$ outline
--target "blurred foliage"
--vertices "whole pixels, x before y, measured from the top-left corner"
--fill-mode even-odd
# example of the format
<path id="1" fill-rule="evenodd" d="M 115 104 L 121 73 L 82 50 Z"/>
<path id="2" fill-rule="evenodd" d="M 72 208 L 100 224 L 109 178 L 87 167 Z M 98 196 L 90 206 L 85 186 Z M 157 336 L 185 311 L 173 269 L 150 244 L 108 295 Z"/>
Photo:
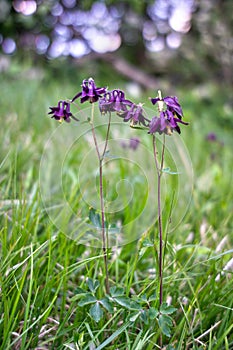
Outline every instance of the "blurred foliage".
<path id="1" fill-rule="evenodd" d="M 25 58 L 25 53 L 35 57 L 38 64 L 38 56 L 42 58 L 59 59 L 70 57 L 70 59 L 81 64 L 90 63 L 90 60 L 105 60 L 106 54 L 123 59 L 156 77 L 169 74 L 170 78 L 174 83 L 192 81 L 197 83 L 213 79 L 222 84 L 228 85 L 233 83 L 232 59 L 233 55 L 232 35 L 233 21 L 232 0 L 205 0 L 173 1 L 149 0 L 145 1 L 131 0 L 80 1 L 72 0 L 32 0 L 28 1 L 18 0 L 13 1 L 1 0 L 0 5 L 0 49 L 3 53 L 16 54 Z M 182 22 L 183 17 L 183 26 L 178 22 Z"/>

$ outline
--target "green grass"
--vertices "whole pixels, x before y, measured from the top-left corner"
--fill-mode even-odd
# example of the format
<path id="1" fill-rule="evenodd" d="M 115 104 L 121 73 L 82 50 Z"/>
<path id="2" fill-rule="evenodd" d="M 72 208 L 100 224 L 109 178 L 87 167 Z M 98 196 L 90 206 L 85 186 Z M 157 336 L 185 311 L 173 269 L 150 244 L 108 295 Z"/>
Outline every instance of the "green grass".
<path id="1" fill-rule="evenodd" d="M 80 166 L 90 147 L 88 139 L 81 137 L 80 141 L 75 141 L 75 134 L 80 132 L 77 126 L 61 125 L 61 135 L 56 130 L 57 143 L 50 154 L 43 148 L 58 124 L 46 116 L 49 106 L 56 104 L 58 99 L 72 97 L 78 88 L 83 77 L 77 76 L 77 87 L 66 81 L 53 80 L 46 78 L 28 79 L 26 74 L 19 75 L 16 71 L 15 76 L 7 73 L 1 81 L 1 123 L 0 136 L 2 141 L 0 186 L 1 254 L 0 293 L 0 350 L 15 349 L 127 349 L 134 350 L 159 348 L 159 328 L 156 321 L 144 322 L 138 318 L 135 322 L 129 320 L 135 312 L 119 304 L 111 313 L 105 311 L 101 320 L 97 323 L 89 316 L 90 305 L 79 307 L 81 287 L 85 292 L 87 278 L 100 281 L 96 294 L 100 301 L 104 296 L 104 264 L 99 242 L 90 231 L 89 245 L 81 244 L 77 237 L 77 232 L 62 231 L 71 216 L 64 215 L 56 226 L 50 219 L 43 202 L 46 189 L 52 193 L 49 204 L 56 203 L 56 189 L 62 176 L 65 197 L 79 217 L 78 226 L 85 234 L 88 221 L 89 204 L 82 201 L 83 189 L 89 200 L 96 200 L 92 176 L 93 168 L 88 160 L 82 164 L 82 186 L 78 183 L 77 174 L 80 170 Z M 229 271 L 223 271 L 233 254 L 232 215 L 232 132 L 233 117 L 226 91 L 220 91 L 212 86 L 205 86 L 208 95 L 203 98 L 198 94 L 198 90 L 174 91 L 180 98 L 190 126 L 183 128 L 182 137 L 190 155 L 193 169 L 192 198 L 185 216 L 178 227 L 167 235 L 164 275 L 164 299 L 169 298 L 177 309 L 173 316 L 173 324 L 171 337 L 164 336 L 163 342 L 167 349 L 206 349 L 210 350 L 233 349 L 233 303 L 232 294 L 233 286 L 232 265 Z M 156 252 L 150 245 L 154 233 L 153 226 L 140 238 L 137 230 L 146 229 L 154 213 L 154 202 L 150 203 L 146 212 L 142 212 L 149 195 L 146 179 L 153 181 L 153 164 L 150 159 L 150 137 L 140 131 L 131 130 L 124 124 L 121 129 L 112 131 L 111 137 L 131 137 L 137 135 L 147 150 L 148 157 L 142 162 L 136 154 L 112 146 L 111 154 L 132 158 L 133 162 L 112 159 L 106 167 L 105 189 L 109 207 L 113 200 L 117 212 L 108 215 L 108 223 L 115 224 L 121 222 L 129 224 L 125 230 L 125 245 L 120 244 L 109 253 L 110 275 L 110 285 L 124 288 L 125 295 L 137 300 L 145 294 L 150 297 L 157 289 Z M 171 213 L 175 220 L 181 217 L 187 206 L 185 187 L 191 179 L 188 175 L 180 186 L 179 193 L 172 191 L 178 187 L 177 177 L 166 175 L 164 199 L 168 209 L 174 196 L 174 207 Z M 39 182 L 42 154 L 48 162 L 47 173 L 42 175 L 43 185 Z M 216 132 L 219 143 L 206 142 L 206 135 L 210 132 Z M 70 151 L 66 153 L 69 131 L 75 142 Z M 128 206 L 128 190 L 133 190 L 134 201 Z M 61 176 L 59 166 L 59 155 L 65 156 Z M 169 210 L 164 210 L 164 224 L 169 217 Z M 151 304 L 157 308 L 159 302 L 156 298 Z M 175 166 L 170 159 L 167 166 Z M 140 221 L 131 221 L 138 216 Z M 119 187 L 114 186 L 120 180 Z"/>

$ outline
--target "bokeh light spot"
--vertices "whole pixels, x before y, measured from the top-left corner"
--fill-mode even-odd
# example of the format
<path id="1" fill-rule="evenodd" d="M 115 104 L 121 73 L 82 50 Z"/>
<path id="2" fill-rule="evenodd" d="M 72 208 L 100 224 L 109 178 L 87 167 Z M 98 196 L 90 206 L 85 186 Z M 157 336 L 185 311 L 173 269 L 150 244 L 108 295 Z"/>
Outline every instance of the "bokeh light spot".
<path id="1" fill-rule="evenodd" d="M 147 41 L 146 44 L 147 49 L 151 52 L 158 52 L 162 51 L 165 47 L 165 42 L 163 37 L 160 37 L 156 38 L 157 39 L 151 41 Z"/>
<path id="2" fill-rule="evenodd" d="M 113 34 L 107 35 L 103 33 L 97 32 L 95 37 L 92 37 L 89 43 L 91 48 L 96 52 L 100 53 L 111 52 L 115 51 L 120 47 L 121 43 L 121 38 L 119 34 Z"/>
<path id="3" fill-rule="evenodd" d="M 182 41 L 181 35 L 178 33 L 172 32 L 174 33 L 170 33 L 166 38 L 166 42 L 169 48 L 170 47 L 172 49 L 176 49 L 181 45 Z"/>
<path id="4" fill-rule="evenodd" d="M 5 40 L 4 38 L 2 45 L 2 49 L 5 54 L 12 54 L 14 53 L 16 49 L 16 45 L 15 41 L 11 38 L 6 38 Z"/>
<path id="5" fill-rule="evenodd" d="M 23 14 L 23 15 L 27 16 L 31 15 L 36 12 L 37 8 L 37 4 L 36 1 L 32 0 L 23 1 L 19 0 L 17 0 L 13 2 L 13 6 L 15 10 L 16 11 Z"/>
<path id="6" fill-rule="evenodd" d="M 70 55 L 76 58 L 82 57 L 82 56 L 87 54 L 91 51 L 90 50 L 84 42 L 83 40 L 78 39 L 74 39 L 69 42 L 69 51 Z"/>
<path id="7" fill-rule="evenodd" d="M 46 53 L 47 50 L 49 46 L 50 42 L 49 38 L 47 37 L 49 36 L 43 35 L 38 35 L 35 40 L 36 49 L 39 54 L 42 54 Z"/>

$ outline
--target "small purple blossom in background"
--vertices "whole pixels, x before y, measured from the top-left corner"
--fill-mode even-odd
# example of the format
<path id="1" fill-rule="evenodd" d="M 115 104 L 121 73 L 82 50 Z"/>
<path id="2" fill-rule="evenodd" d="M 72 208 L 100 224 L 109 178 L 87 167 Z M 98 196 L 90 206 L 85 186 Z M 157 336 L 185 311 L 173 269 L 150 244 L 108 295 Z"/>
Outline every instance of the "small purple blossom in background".
<path id="1" fill-rule="evenodd" d="M 52 110 L 47 114 L 52 114 L 51 118 L 54 118 L 60 122 L 62 122 L 64 119 L 66 122 L 70 122 L 72 118 L 76 120 L 70 111 L 70 103 L 65 101 L 59 101 L 57 107 L 48 107 Z"/>
<path id="2" fill-rule="evenodd" d="M 130 101 L 125 99 L 125 94 L 123 90 L 116 89 L 106 93 L 103 98 L 99 100 L 99 108 L 102 114 L 104 114 L 107 112 L 118 112 L 127 111 L 127 106 L 131 106 L 133 103 Z"/>
<path id="3" fill-rule="evenodd" d="M 129 143 L 127 143 L 124 141 L 121 142 L 122 149 L 123 148 L 127 148 L 131 149 L 135 151 L 138 147 L 140 143 L 140 139 L 135 137 L 136 138 L 130 138 Z"/>
<path id="4" fill-rule="evenodd" d="M 130 140 L 129 147 L 130 149 L 135 150 L 137 149 L 140 143 L 140 142 L 139 138 L 131 138 Z"/>
<path id="5" fill-rule="evenodd" d="M 83 80 L 82 87 L 82 91 L 75 95 L 71 102 L 74 102 L 77 98 L 81 97 L 80 102 L 82 103 L 86 101 L 88 101 L 91 103 L 97 102 L 102 96 L 105 92 L 106 94 L 106 89 L 105 87 L 101 88 L 100 87 L 96 87 L 94 80 L 91 78 Z"/>
<path id="6" fill-rule="evenodd" d="M 217 141 L 217 137 L 215 133 L 211 132 L 206 136 L 206 140 L 212 142 L 216 142 Z"/>
<path id="7" fill-rule="evenodd" d="M 220 140 L 216 134 L 217 133 L 211 132 L 205 136 L 205 140 L 209 143 L 211 143 L 211 148 L 210 157 L 211 161 L 215 161 L 219 160 L 220 162 L 220 155 L 222 151 L 221 148 L 224 147 L 224 142 Z"/>

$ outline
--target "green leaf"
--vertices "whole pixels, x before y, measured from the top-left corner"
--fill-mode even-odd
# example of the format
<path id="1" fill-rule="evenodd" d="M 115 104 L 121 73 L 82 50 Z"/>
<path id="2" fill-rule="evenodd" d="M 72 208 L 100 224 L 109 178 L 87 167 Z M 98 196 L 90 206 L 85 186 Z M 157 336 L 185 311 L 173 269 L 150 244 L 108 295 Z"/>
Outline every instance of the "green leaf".
<path id="1" fill-rule="evenodd" d="M 90 293 L 87 293 L 79 302 L 78 304 L 80 307 L 96 302 L 97 299 Z"/>
<path id="2" fill-rule="evenodd" d="M 88 118 L 88 119 L 80 122 L 81 124 L 85 124 L 90 123 L 90 118 Z"/>
<path id="3" fill-rule="evenodd" d="M 119 287 L 114 286 L 110 288 L 110 294 L 112 297 L 123 296 L 124 294 L 124 290 L 123 288 L 119 288 Z"/>
<path id="4" fill-rule="evenodd" d="M 156 293 L 152 293 L 154 294 L 151 294 L 148 300 L 149 302 L 154 301 L 157 299 Z"/>
<path id="5" fill-rule="evenodd" d="M 91 207 L 89 210 L 89 218 L 93 225 L 98 228 L 101 228 L 101 223 L 100 216 L 96 211 L 95 209 Z"/>
<path id="6" fill-rule="evenodd" d="M 81 288 L 78 287 L 77 289 L 76 287 L 75 294 L 71 299 L 71 301 L 75 301 L 83 297 L 87 292 Z"/>
<path id="7" fill-rule="evenodd" d="M 84 344 L 85 346 L 84 335 L 85 333 L 83 332 L 85 331 L 81 332 L 78 336 L 78 344 L 81 348 Z"/>
<path id="8" fill-rule="evenodd" d="M 103 156 L 103 158 L 107 158 L 114 159 L 119 157 L 116 156 L 111 154 L 110 151 L 111 150 L 107 150 Z"/>
<path id="9" fill-rule="evenodd" d="M 78 286 L 75 290 L 75 294 L 77 295 L 78 294 L 86 294 L 86 291 L 83 289 L 79 287 Z"/>
<path id="10" fill-rule="evenodd" d="M 154 245 L 152 241 L 151 243 L 151 240 L 147 238 L 143 241 L 142 246 L 145 247 L 153 247 Z"/>
<path id="11" fill-rule="evenodd" d="M 114 311 L 112 304 L 107 298 L 104 298 L 100 300 L 101 305 L 110 313 L 113 313 Z"/>
<path id="12" fill-rule="evenodd" d="M 109 231 L 111 234 L 111 235 L 115 234 L 119 234 L 121 230 L 120 231 L 120 227 L 117 227 L 116 224 L 109 224 L 108 227 Z"/>
<path id="13" fill-rule="evenodd" d="M 142 257 L 145 253 L 147 251 L 148 247 L 142 247 L 139 252 L 139 256 Z"/>
<path id="14" fill-rule="evenodd" d="M 94 280 L 94 281 L 90 278 L 87 279 L 87 283 L 89 290 L 93 293 L 95 293 L 98 288 L 100 284 L 98 280 Z"/>
<path id="15" fill-rule="evenodd" d="M 130 309 L 135 310 L 141 310 L 141 305 L 135 300 L 131 300 L 130 305 Z"/>
<path id="16" fill-rule="evenodd" d="M 170 167 L 162 169 L 162 172 L 169 174 L 174 175 L 180 174 L 180 172 L 174 172 L 170 170 Z"/>
<path id="17" fill-rule="evenodd" d="M 141 127 L 130 124 L 130 127 L 134 129 L 146 130 L 146 128 L 145 127 Z"/>
<path id="18" fill-rule="evenodd" d="M 170 306 L 166 303 L 163 303 L 160 308 L 160 313 L 163 314 L 168 315 L 174 313 L 177 309 L 172 306 Z"/>
<path id="19" fill-rule="evenodd" d="M 117 296 L 119 297 L 114 297 L 114 301 L 118 304 L 128 309 L 131 309 L 131 302 L 130 298 L 123 296 Z"/>
<path id="20" fill-rule="evenodd" d="M 148 310 L 148 315 L 151 320 L 155 319 L 158 315 L 159 314 L 158 310 L 152 307 Z"/>
<path id="21" fill-rule="evenodd" d="M 146 324 L 148 324 L 149 319 L 148 321 L 148 315 L 146 310 L 142 310 L 140 314 L 140 319 Z"/>
<path id="22" fill-rule="evenodd" d="M 171 335 L 171 328 L 173 324 L 172 321 L 171 317 L 170 317 L 166 315 L 160 314 L 158 321 L 160 329 L 161 329 L 162 333 L 168 337 L 172 336 Z"/>
<path id="23" fill-rule="evenodd" d="M 138 312 L 134 314 L 128 319 L 132 322 L 135 322 L 138 318 L 140 316 L 141 312 Z"/>
<path id="24" fill-rule="evenodd" d="M 140 298 L 141 300 L 141 302 L 147 302 L 147 298 L 146 294 L 142 294 Z"/>
<path id="25" fill-rule="evenodd" d="M 107 345 L 110 344 L 122 333 L 130 326 L 130 321 L 125 322 L 121 327 L 120 327 L 110 336 L 102 343 L 95 349 L 97 350 L 101 350 L 105 348 L 106 348 Z"/>
<path id="26" fill-rule="evenodd" d="M 92 305 L 89 311 L 90 315 L 92 318 L 93 319 L 98 323 L 103 316 L 103 310 L 101 309 L 99 301 L 98 301 L 93 305 Z"/>

